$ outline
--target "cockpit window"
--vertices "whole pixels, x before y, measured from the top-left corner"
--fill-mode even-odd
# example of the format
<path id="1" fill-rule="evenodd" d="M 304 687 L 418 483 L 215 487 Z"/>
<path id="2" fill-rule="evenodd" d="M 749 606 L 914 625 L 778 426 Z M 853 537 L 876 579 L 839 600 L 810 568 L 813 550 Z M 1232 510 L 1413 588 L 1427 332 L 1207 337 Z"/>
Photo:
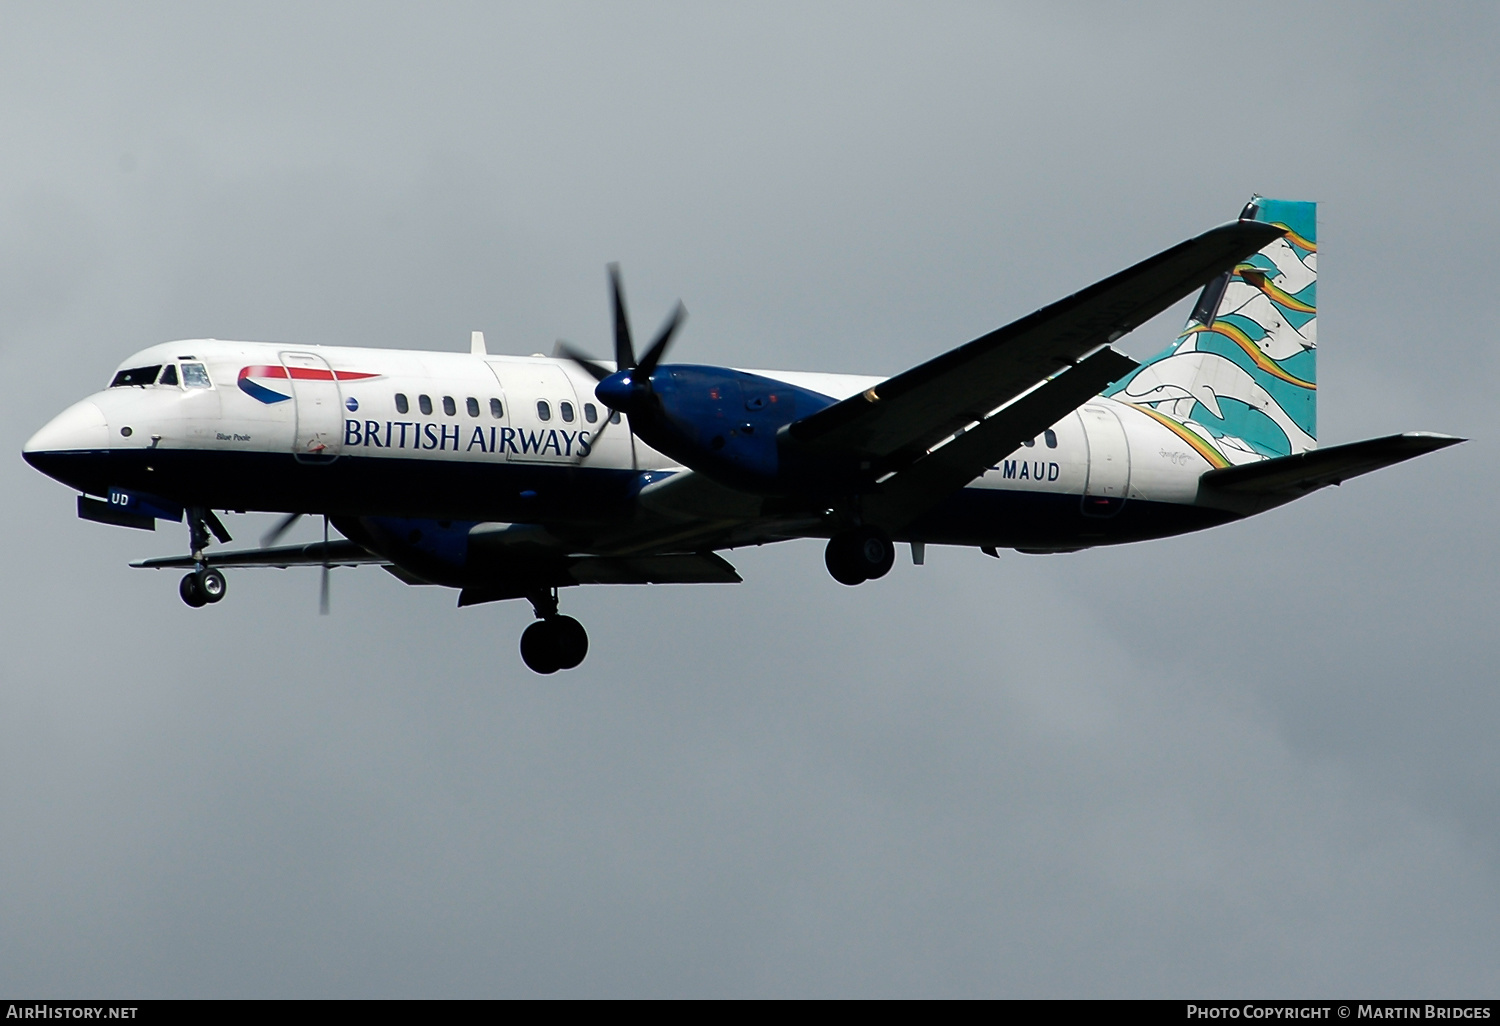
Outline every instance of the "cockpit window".
<path id="1" fill-rule="evenodd" d="M 187 388 L 212 388 L 205 366 L 200 363 L 183 363 L 181 367 L 182 381 L 183 386 Z"/>
<path id="2" fill-rule="evenodd" d="M 141 386 L 152 385 L 161 369 L 161 365 L 155 365 L 146 367 L 128 369 L 119 371 L 112 381 L 110 387 Z"/>
<path id="3" fill-rule="evenodd" d="M 157 383 L 163 385 L 178 386 L 178 379 L 177 366 L 174 364 L 168 364 L 160 376 Z"/>

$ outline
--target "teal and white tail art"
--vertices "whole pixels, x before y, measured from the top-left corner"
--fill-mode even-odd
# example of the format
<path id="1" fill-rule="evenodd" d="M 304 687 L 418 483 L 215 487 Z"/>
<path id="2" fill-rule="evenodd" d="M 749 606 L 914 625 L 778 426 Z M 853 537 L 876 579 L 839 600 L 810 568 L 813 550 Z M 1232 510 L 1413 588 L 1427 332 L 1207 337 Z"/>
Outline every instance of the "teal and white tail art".
<path id="1" fill-rule="evenodd" d="M 1176 433 L 1217 468 L 1310 451 L 1316 447 L 1316 203 L 1253 198 L 1240 217 L 1286 227 L 1286 234 L 1205 287 L 1181 335 L 1170 347 L 1111 388 L 1107 395 L 1134 405 Z"/>

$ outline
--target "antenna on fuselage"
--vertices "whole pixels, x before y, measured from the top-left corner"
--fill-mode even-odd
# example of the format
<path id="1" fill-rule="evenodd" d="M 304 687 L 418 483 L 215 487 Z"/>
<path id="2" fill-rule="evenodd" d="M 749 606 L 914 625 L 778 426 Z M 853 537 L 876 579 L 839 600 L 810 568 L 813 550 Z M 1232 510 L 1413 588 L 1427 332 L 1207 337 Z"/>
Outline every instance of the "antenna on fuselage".
<path id="1" fill-rule="evenodd" d="M 487 355 L 487 351 L 483 331 L 471 331 L 471 355 L 482 356 Z"/>

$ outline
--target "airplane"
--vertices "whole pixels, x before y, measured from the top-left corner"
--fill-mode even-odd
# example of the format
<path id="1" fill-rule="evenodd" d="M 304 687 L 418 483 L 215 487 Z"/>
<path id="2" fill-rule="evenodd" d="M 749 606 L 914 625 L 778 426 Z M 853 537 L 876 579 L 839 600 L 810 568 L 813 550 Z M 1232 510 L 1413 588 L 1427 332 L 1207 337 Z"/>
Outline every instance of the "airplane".
<path id="1" fill-rule="evenodd" d="M 178 593 L 193 608 L 223 600 L 228 568 L 312 566 L 322 568 L 321 609 L 326 612 L 331 568 L 376 564 L 407 584 L 458 588 L 458 606 L 525 598 L 537 618 L 520 637 L 523 663 L 541 675 L 579 666 L 589 650 L 584 626 L 559 612 L 560 591 L 581 584 L 738 583 L 742 578 L 720 552 L 798 538 L 826 539 L 825 566 L 834 580 L 849 587 L 886 576 L 903 542 L 919 566 L 929 544 L 1055 554 L 1198 531 L 1270 510 L 1319 489 L 1465 440 L 1416 431 L 1319 449 L 1316 428 L 1316 204 L 1253 197 L 1236 218 L 892 378 L 663 363 L 686 313 L 680 302 L 640 356 L 634 344 L 617 266 L 610 267 L 615 360 L 605 363 L 561 341 L 552 356 L 490 356 L 478 331 L 466 353 L 191 339 L 154 345 L 124 360 L 106 387 L 64 410 L 26 442 L 22 456 L 35 468 L 78 491 L 77 515 L 91 521 L 154 531 L 157 520 L 187 524 L 189 554 L 132 563 L 133 567 L 187 569 Z M 1163 353 L 1140 363 L 1112 348 L 1124 335 L 1198 290 L 1186 327 Z M 210 552 L 231 537 L 217 511 L 283 513 L 258 548 Z M 302 545 L 275 544 L 305 514 L 323 517 L 323 541 Z"/>

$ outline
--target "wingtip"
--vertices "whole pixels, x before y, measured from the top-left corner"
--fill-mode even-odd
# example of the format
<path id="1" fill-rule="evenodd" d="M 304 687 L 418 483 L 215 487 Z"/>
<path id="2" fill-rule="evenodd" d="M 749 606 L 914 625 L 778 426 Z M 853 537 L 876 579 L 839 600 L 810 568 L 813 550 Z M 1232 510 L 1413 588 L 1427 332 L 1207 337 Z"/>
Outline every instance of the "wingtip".
<path id="1" fill-rule="evenodd" d="M 1453 436 L 1442 433 L 1422 431 L 1404 432 L 1401 437 L 1419 443 L 1424 444 L 1434 450 L 1470 441 L 1467 437 Z"/>

